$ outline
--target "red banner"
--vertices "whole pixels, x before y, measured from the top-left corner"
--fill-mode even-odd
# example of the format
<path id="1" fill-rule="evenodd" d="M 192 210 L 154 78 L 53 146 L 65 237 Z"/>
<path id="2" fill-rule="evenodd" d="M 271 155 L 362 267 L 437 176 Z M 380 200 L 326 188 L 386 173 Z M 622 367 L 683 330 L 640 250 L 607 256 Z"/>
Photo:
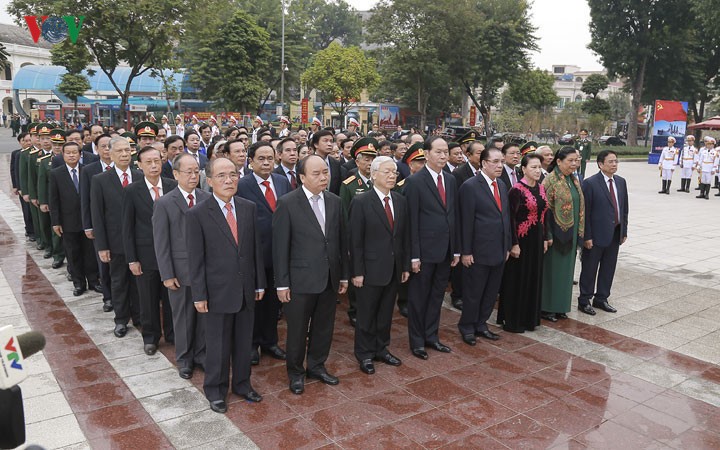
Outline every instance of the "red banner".
<path id="1" fill-rule="evenodd" d="M 474 106 L 470 106 L 469 117 L 469 124 L 467 124 L 471 127 L 475 126 L 477 115 L 476 111 L 476 107 L 473 105 Z"/>
<path id="2" fill-rule="evenodd" d="M 301 123 L 305 124 L 309 122 L 309 99 L 305 98 L 303 98 L 301 102 Z"/>
<path id="3" fill-rule="evenodd" d="M 678 101 L 657 100 L 655 107 L 655 121 L 665 121 L 670 122 L 683 121 L 683 122 L 687 120 L 687 103 Z"/>

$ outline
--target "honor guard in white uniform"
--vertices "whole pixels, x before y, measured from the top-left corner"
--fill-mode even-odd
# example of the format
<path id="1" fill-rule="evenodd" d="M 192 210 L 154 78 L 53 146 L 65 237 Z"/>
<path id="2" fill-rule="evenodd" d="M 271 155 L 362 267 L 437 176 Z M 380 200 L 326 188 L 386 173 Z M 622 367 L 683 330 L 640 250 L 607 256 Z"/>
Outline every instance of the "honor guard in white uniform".
<path id="1" fill-rule="evenodd" d="M 680 170 L 681 176 L 681 188 L 676 191 L 690 193 L 690 185 L 698 151 L 694 145 L 695 141 L 695 137 L 692 135 L 688 135 L 685 139 L 686 144 L 679 152 L 676 164 Z"/>
<path id="2" fill-rule="evenodd" d="M 709 192 L 713 176 L 717 173 L 720 160 L 720 154 L 715 147 L 715 139 L 711 137 L 705 137 L 706 146 L 700 150 L 696 167 L 701 179 L 700 190 L 700 195 L 695 197 L 709 199 Z"/>
<path id="3" fill-rule="evenodd" d="M 663 148 L 658 165 L 658 167 L 661 173 L 662 181 L 662 190 L 657 193 L 662 194 L 669 194 L 672 177 L 675 167 L 679 151 L 675 146 L 676 140 L 674 137 L 670 136 L 668 139 L 668 145 Z"/>

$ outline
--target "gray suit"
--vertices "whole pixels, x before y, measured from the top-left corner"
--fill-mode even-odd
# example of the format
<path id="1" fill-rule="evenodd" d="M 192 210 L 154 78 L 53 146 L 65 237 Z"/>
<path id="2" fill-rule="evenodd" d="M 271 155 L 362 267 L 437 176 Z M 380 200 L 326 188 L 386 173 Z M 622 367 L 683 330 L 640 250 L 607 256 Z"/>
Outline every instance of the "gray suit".
<path id="1" fill-rule="evenodd" d="M 156 201 L 152 218 L 153 227 L 154 245 L 161 281 L 176 278 L 181 286 L 178 290 L 168 290 L 174 326 L 177 367 L 193 368 L 194 363 L 204 365 L 205 355 L 204 321 L 202 315 L 198 315 L 195 309 L 190 288 L 191 280 L 188 273 L 188 256 L 186 238 L 185 215 L 189 207 L 180 189 L 174 189 Z M 195 204 L 208 199 L 211 195 L 199 189 L 194 189 Z"/>

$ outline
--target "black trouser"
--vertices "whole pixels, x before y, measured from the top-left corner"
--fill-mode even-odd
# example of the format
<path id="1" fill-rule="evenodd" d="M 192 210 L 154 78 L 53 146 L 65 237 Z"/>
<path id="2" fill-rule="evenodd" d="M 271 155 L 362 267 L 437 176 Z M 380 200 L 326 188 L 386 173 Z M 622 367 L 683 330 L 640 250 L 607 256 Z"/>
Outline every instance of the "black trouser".
<path id="1" fill-rule="evenodd" d="M 204 313 L 206 322 L 206 340 L 211 344 L 207 346 L 204 383 L 203 387 L 206 398 L 210 401 L 224 400 L 228 394 L 230 366 L 232 363 L 232 391 L 239 395 L 245 394 L 251 389 L 250 378 L 251 371 L 250 364 L 250 354 L 254 314 L 245 306 L 240 312 L 228 314 L 208 312 Z M 247 300 L 254 302 L 254 298 Z"/>
<path id="2" fill-rule="evenodd" d="M 99 258 L 96 251 L 96 257 L 100 279 L 100 283 L 102 287 L 103 301 L 109 301 L 112 299 L 111 290 L 111 283 L 110 270 L 109 263 L 103 263 Z"/>
<path id="3" fill-rule="evenodd" d="M 162 334 L 162 330 L 160 314 L 161 290 L 163 287 L 158 270 L 142 268 L 142 274 L 135 277 L 138 292 L 143 340 L 144 344 L 153 344 L 157 345 Z"/>
<path id="4" fill-rule="evenodd" d="M 278 318 L 278 313 L 280 308 L 280 304 L 274 284 L 274 276 L 272 268 L 265 269 L 266 279 L 266 284 L 265 293 L 261 301 L 255 303 L 253 338 L 252 344 L 254 349 L 258 347 L 265 349 L 278 344 L 278 334 L 277 330 Z"/>
<path id="5" fill-rule="evenodd" d="M 594 304 L 602 303 L 608 300 L 610 293 L 615 272 L 620 243 L 620 231 L 621 227 L 618 224 L 615 228 L 611 242 L 607 247 L 600 247 L 595 245 L 589 250 L 583 247 L 582 251 L 581 270 L 579 282 L 580 294 L 578 300 L 580 306 L 588 305 L 592 298 Z"/>
<path id="6" fill-rule="evenodd" d="M 172 312 L 174 329 L 176 361 L 178 368 L 192 368 L 195 363 L 205 366 L 205 356 L 206 352 L 205 339 L 205 314 L 197 314 L 192 298 L 190 286 L 182 286 L 176 290 L 168 290 Z"/>
<path id="7" fill-rule="evenodd" d="M 41 231 L 40 226 L 39 215 L 40 213 L 39 208 L 31 204 L 27 204 L 30 210 L 31 218 L 33 225 L 34 233 L 36 240 L 36 245 L 41 245 L 45 246 L 46 244 L 44 240 L 45 237 Z"/>
<path id="8" fill-rule="evenodd" d="M 356 358 L 360 361 L 385 356 L 388 352 L 387 348 L 390 343 L 390 334 L 395 297 L 397 293 L 398 282 L 394 275 L 389 285 L 383 286 L 372 286 L 366 285 L 356 290 L 357 296 L 357 323 L 355 329 L 355 341 L 354 350 Z"/>
<path id="9" fill-rule="evenodd" d="M 25 227 L 25 233 L 29 236 L 35 236 L 35 230 L 33 222 L 33 218 L 31 212 L 31 205 L 25 201 L 20 195 L 19 199 L 21 206 Z"/>
<path id="10" fill-rule="evenodd" d="M 504 269 L 504 262 L 495 266 L 491 266 L 475 263 L 468 267 L 463 267 L 464 284 L 466 291 L 463 304 L 463 308 L 458 325 L 459 332 L 464 335 L 488 330 L 486 323 L 492 312 L 502 281 L 502 276 Z"/>
<path id="11" fill-rule="evenodd" d="M 45 250 L 51 249 L 53 254 L 55 253 L 55 249 L 53 246 L 53 240 L 52 235 L 55 235 L 52 231 L 50 218 L 49 213 L 43 212 L 38 208 L 38 219 L 39 231 L 35 231 L 42 237 L 42 241 L 45 247 Z"/>
<path id="12" fill-rule="evenodd" d="M 430 263 L 422 262 L 420 272 L 411 274 L 408 290 L 408 316 L 409 340 L 411 349 L 424 347 L 426 343 L 434 343 L 439 342 L 438 333 L 441 309 L 450 273 L 450 258 L 440 263 Z"/>
<path id="13" fill-rule="evenodd" d="M 168 290 L 161 282 L 160 291 L 162 306 L 162 328 L 165 341 L 169 343 L 173 343 L 175 338 L 174 333 L 174 324 L 172 314 L 172 309 L 169 300 Z"/>
<path id="14" fill-rule="evenodd" d="M 356 289 L 352 283 L 349 283 L 347 294 L 348 300 L 348 309 L 347 313 L 350 318 L 356 318 L 357 314 L 357 294 Z"/>
<path id="15" fill-rule="evenodd" d="M 293 291 L 291 295 L 291 301 L 282 306 L 287 323 L 286 360 L 287 369 L 290 380 L 298 379 L 305 374 L 304 365 L 306 354 L 306 340 L 307 342 L 307 372 L 313 372 L 324 370 L 324 364 L 327 359 L 330 349 L 334 327 L 337 294 L 328 280 L 328 285 L 324 291 L 317 294 L 304 294 Z"/>
<path id="16" fill-rule="evenodd" d="M 463 298 L 462 266 L 461 264 L 457 264 L 455 267 L 451 268 L 451 285 L 452 287 L 451 298 L 455 300 L 462 300 Z"/>
<path id="17" fill-rule="evenodd" d="M 135 277 L 130 271 L 124 254 L 111 253 L 111 259 L 109 265 L 111 283 L 112 303 L 115 315 L 115 323 L 120 324 L 127 325 L 131 318 L 135 325 L 142 323 L 141 322 L 137 287 Z"/>
<path id="18" fill-rule="evenodd" d="M 68 264 L 68 269 L 71 275 L 74 286 L 86 288 L 88 285 L 92 288 L 98 282 L 98 268 L 96 262 L 94 249 L 92 241 L 88 239 L 83 231 L 78 232 L 64 232 L 62 241 L 64 246 Z"/>

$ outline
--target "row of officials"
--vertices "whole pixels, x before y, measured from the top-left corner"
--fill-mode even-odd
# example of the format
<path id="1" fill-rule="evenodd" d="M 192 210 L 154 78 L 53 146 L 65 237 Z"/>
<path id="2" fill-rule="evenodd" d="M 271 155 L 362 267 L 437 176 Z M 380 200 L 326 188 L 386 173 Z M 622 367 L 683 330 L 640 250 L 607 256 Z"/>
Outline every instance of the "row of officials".
<path id="1" fill-rule="evenodd" d="M 77 296 L 89 288 L 104 292 L 104 311 L 114 311 L 114 336 L 125 337 L 130 322 L 141 331 L 147 355 L 155 354 L 161 338 L 175 346 L 179 376 L 190 379 L 196 366 L 205 370 L 204 391 L 213 411 L 225 413 L 228 389 L 254 403 L 262 400 L 250 382 L 251 365 L 258 362 L 261 354 L 286 361 L 290 391 L 302 395 L 306 376 L 334 386 L 340 381 L 325 368 L 332 340 L 338 295 L 348 292 L 351 318 L 356 330 L 354 352 L 363 373 L 374 374 L 376 361 L 396 367 L 402 362 L 389 351 L 392 316 L 396 300 L 408 317 L 409 345 L 413 356 L 428 360 L 427 350 L 451 352 L 438 336 L 441 307 L 452 269 L 463 259 L 464 304 L 458 327 L 465 343 L 475 345 L 475 338 L 499 339 L 487 326 L 500 285 L 502 270 L 512 243 L 507 189 L 502 179 L 503 153 L 493 145 L 480 151 L 481 169 L 463 177 L 462 187 L 447 170 L 448 143 L 437 135 L 411 144 L 401 159 L 377 155 L 378 142 L 372 137 L 357 139 L 352 147 L 353 167 L 343 167 L 332 157 L 333 131 L 321 130 L 311 136 L 311 154 L 298 162 L 296 142 L 287 137 L 275 148 L 262 140 L 247 148 L 241 140 L 230 140 L 209 162 L 186 150 L 180 136 L 155 144 L 158 126 L 147 121 L 136 126 L 134 138 L 101 134 L 87 147 L 47 124 L 33 124 L 18 156 L 17 167 L 23 204 L 37 230 L 53 230 L 41 237 L 43 246 L 65 254 Z M 285 351 L 278 344 L 278 320 L 281 308 L 288 327 Z M 470 134 L 460 141 L 465 147 L 476 139 Z M 286 151 L 292 156 L 276 163 Z M 242 164 L 232 154 L 243 153 Z M 202 178 L 208 189 L 200 189 Z"/>

